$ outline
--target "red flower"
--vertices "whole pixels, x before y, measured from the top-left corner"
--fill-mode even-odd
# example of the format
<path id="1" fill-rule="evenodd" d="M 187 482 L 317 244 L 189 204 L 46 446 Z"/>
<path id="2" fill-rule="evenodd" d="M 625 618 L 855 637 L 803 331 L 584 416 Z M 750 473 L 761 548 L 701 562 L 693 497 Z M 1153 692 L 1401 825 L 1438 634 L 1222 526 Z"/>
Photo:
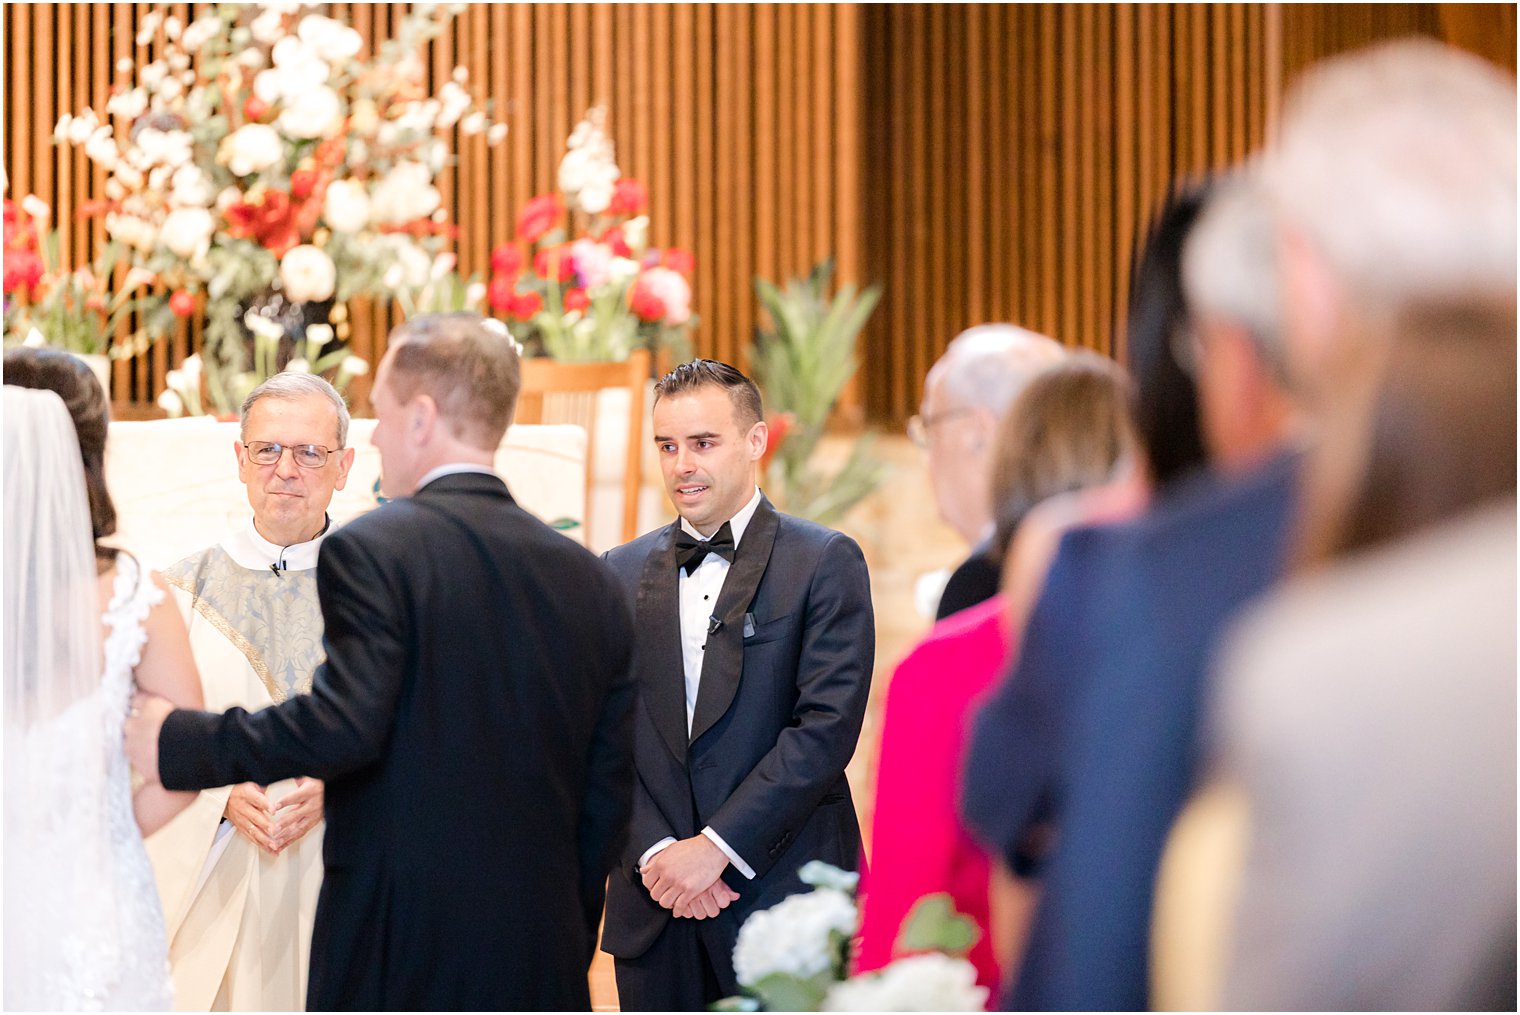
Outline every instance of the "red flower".
<path id="1" fill-rule="evenodd" d="M 262 120 L 270 111 L 270 107 L 268 103 L 254 95 L 250 95 L 244 104 L 243 111 L 244 118 L 248 121 L 253 122 Z"/>
<path id="2" fill-rule="evenodd" d="M 236 202 L 227 209 L 228 233 L 235 238 L 252 238 L 271 251 L 276 257 L 280 257 L 300 243 L 300 234 L 294 219 L 290 197 L 282 191 L 271 190 L 266 192 L 261 203 Z"/>
<path id="3" fill-rule="evenodd" d="M 543 309 L 543 299 L 537 292 L 530 292 L 514 295 L 507 308 L 507 313 L 518 320 L 527 321 Z"/>
<path id="4" fill-rule="evenodd" d="M 796 422 L 796 418 L 793 413 L 787 412 L 770 416 L 767 421 L 768 427 L 767 444 L 760 460 L 760 465 L 762 472 L 766 470 Z"/>
<path id="5" fill-rule="evenodd" d="M 667 309 L 663 300 L 644 283 L 644 277 L 640 276 L 635 282 L 629 293 L 629 306 L 633 313 L 642 320 L 652 322 L 661 322 L 666 317 Z"/>
<path id="6" fill-rule="evenodd" d="M 589 298 L 584 288 L 568 288 L 563 295 L 563 307 L 566 312 L 577 311 L 584 311 L 589 305 Z"/>
<path id="7" fill-rule="evenodd" d="M 308 169 L 298 169 L 291 173 L 291 196 L 297 200 L 304 200 L 310 196 L 315 188 L 319 178 L 316 173 Z"/>
<path id="8" fill-rule="evenodd" d="M 684 276 L 690 276 L 694 272 L 695 266 L 694 256 L 688 251 L 681 248 L 672 247 L 665 250 L 662 260 L 663 266 L 671 269 Z"/>
<path id="9" fill-rule="evenodd" d="M 522 267 L 523 258 L 519 248 L 513 243 L 507 242 L 499 245 L 492 250 L 490 257 L 492 272 L 499 275 L 516 275 Z"/>
<path id="10" fill-rule="evenodd" d="M 573 273 L 573 260 L 564 244 L 557 247 L 543 248 L 535 254 L 533 264 L 534 272 L 542 278 L 560 282 L 566 282 Z"/>
<path id="11" fill-rule="evenodd" d="M 648 190 L 640 181 L 630 178 L 622 178 L 616 184 L 608 209 L 610 215 L 636 215 L 648 204 Z"/>
<path id="12" fill-rule="evenodd" d="M 515 296 L 516 277 L 504 274 L 499 274 L 492 277 L 487 289 L 487 301 L 492 310 L 499 313 L 508 312 Z"/>
<path id="13" fill-rule="evenodd" d="M 557 194 L 544 194 L 533 198 L 524 205 L 517 224 L 517 239 L 530 244 L 535 243 L 550 231 L 562 216 L 564 210 Z"/>
<path id="14" fill-rule="evenodd" d="M 603 232 L 598 241 L 610 248 L 615 256 L 627 258 L 632 257 L 632 250 L 626 240 L 623 230 L 620 226 L 612 226 Z"/>
<path id="15" fill-rule="evenodd" d="M 179 318 L 187 318 L 195 311 L 195 299 L 191 293 L 183 289 L 178 289 L 170 296 L 169 303 L 170 310 Z"/>
<path id="16" fill-rule="evenodd" d="M 3 262 L 3 291 L 8 294 L 24 287 L 29 288 L 38 284 L 43 273 L 43 264 L 36 251 L 24 249 L 6 250 Z"/>

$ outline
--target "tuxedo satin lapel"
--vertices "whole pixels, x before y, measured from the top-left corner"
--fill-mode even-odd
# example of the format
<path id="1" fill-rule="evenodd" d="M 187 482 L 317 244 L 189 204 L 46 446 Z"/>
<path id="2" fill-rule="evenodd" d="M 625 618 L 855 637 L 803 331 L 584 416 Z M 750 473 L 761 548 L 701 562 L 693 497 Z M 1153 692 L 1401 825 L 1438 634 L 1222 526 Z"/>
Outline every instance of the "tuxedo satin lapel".
<path id="1" fill-rule="evenodd" d="M 663 532 L 648 556 L 641 578 L 636 605 L 640 692 L 661 737 L 678 760 L 685 762 L 687 744 L 684 667 L 681 649 L 678 585 L 674 540 L 678 520 Z"/>
<path id="2" fill-rule="evenodd" d="M 751 603 L 767 568 L 779 524 L 778 515 L 763 496 L 738 546 L 735 559 L 726 577 L 713 615 L 721 621 L 721 626 L 707 638 L 690 739 L 694 742 L 716 723 L 728 709 L 737 691 L 741 677 L 743 657 L 743 615 Z"/>

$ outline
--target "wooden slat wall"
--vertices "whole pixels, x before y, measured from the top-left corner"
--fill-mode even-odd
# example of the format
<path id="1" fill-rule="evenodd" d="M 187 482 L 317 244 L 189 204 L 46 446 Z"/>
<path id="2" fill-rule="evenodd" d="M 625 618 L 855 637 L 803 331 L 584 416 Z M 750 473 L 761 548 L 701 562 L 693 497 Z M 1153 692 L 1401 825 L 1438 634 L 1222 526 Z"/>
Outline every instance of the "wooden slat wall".
<path id="1" fill-rule="evenodd" d="M 785 279 L 832 253 L 842 279 L 883 282 L 886 295 L 867 333 L 859 395 L 872 418 L 891 421 L 915 410 L 924 373 L 956 331 L 984 320 L 1014 320 L 1081 346 L 1116 352 L 1131 249 L 1156 204 L 1178 178 L 1233 161 L 1262 141 L 1285 79 L 1318 57 L 1393 34 L 1441 34 L 1513 61 L 1515 23 L 1513 7 L 1404 5 L 621 5 L 472 4 L 430 49 L 430 78 L 440 85 L 459 61 L 512 130 L 500 147 L 456 136 L 457 162 L 440 186 L 460 233 L 457 248 L 464 271 L 485 271 L 490 247 L 511 235 L 521 202 L 552 187 L 566 136 L 589 104 L 606 103 L 621 168 L 651 187 L 652 242 L 694 250 L 698 352 L 740 362 L 755 322 L 754 275 Z M 101 192 L 104 176 L 74 150 L 53 148 L 48 137 L 60 113 L 104 104 L 116 59 L 151 60 L 159 44 L 135 45 L 134 34 L 149 4 L 5 5 L 5 164 L 14 197 L 34 191 L 54 206 L 67 231 L 63 251 L 77 264 L 102 242 L 102 225 L 73 221 L 73 208 Z M 196 326 L 115 369 L 114 396 L 151 403 L 167 369 L 201 342 Z M 332 4 L 372 46 L 390 36 L 406 5 Z M 354 305 L 356 351 L 375 358 L 394 319 L 390 308 Z M 175 4 L 164 8 L 188 19 L 205 5 Z"/>

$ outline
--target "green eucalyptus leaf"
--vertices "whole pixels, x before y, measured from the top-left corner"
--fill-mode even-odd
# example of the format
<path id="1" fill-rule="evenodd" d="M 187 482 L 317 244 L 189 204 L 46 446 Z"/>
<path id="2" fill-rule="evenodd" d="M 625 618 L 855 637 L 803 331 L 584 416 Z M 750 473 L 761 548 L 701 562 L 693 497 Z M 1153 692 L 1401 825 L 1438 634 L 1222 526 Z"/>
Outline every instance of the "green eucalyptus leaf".
<path id="1" fill-rule="evenodd" d="M 913 907 L 904 921 L 894 946 L 894 954 L 907 954 L 929 951 L 940 951 L 958 957 L 964 957 L 981 935 L 974 920 L 957 912 L 948 893 L 935 893 L 921 898 Z"/>

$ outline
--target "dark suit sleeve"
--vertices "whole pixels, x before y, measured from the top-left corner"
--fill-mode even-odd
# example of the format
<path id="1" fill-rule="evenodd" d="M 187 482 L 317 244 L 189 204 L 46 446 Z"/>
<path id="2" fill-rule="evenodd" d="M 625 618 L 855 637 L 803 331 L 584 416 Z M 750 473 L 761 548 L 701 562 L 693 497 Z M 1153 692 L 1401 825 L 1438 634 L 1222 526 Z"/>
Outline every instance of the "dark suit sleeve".
<path id="1" fill-rule="evenodd" d="M 632 640 L 631 623 L 618 597 L 609 594 L 607 645 L 607 664 L 615 674 L 605 697 L 590 746 L 586 788 L 579 825 L 579 841 L 583 911 L 593 951 L 605 897 L 607 875 L 615 865 L 627 836 L 631 789 L 636 778 L 633 769 L 631 717 L 636 688 L 630 664 Z"/>
<path id="2" fill-rule="evenodd" d="M 839 778 L 855 751 L 867 701 L 874 662 L 874 621 L 866 563 L 855 542 L 836 532 L 825 545 L 809 586 L 797 680 L 798 696 L 792 725 L 782 730 L 776 743 L 707 822 L 761 877 Z"/>
<path id="3" fill-rule="evenodd" d="M 1028 623 L 1013 666 L 974 717 L 963 766 L 960 814 L 975 838 L 990 851 L 1005 858 L 1016 871 L 1025 872 L 1029 862 L 1019 849 L 1026 835 L 1052 815 L 1064 695 L 1079 648 L 1076 592 L 1080 579 L 1069 541 L 1063 544 Z"/>
<path id="4" fill-rule="evenodd" d="M 252 713 L 236 707 L 223 714 L 179 710 L 168 716 L 159 737 L 159 768 L 164 787 L 177 790 L 199 789 L 249 781 L 265 784 L 302 774 L 325 779 L 372 764 L 380 757 L 390 735 L 407 660 L 401 575 L 388 575 L 366 544 L 339 531 L 322 545 L 317 571 L 317 588 L 324 621 L 324 647 L 327 657 L 313 677 L 313 692 Z"/>
<path id="5" fill-rule="evenodd" d="M 953 571 L 942 593 L 936 612 L 936 621 L 942 620 L 955 613 L 979 604 L 995 596 L 999 590 L 1001 579 L 1001 562 L 996 560 L 986 552 L 975 552 Z"/>

